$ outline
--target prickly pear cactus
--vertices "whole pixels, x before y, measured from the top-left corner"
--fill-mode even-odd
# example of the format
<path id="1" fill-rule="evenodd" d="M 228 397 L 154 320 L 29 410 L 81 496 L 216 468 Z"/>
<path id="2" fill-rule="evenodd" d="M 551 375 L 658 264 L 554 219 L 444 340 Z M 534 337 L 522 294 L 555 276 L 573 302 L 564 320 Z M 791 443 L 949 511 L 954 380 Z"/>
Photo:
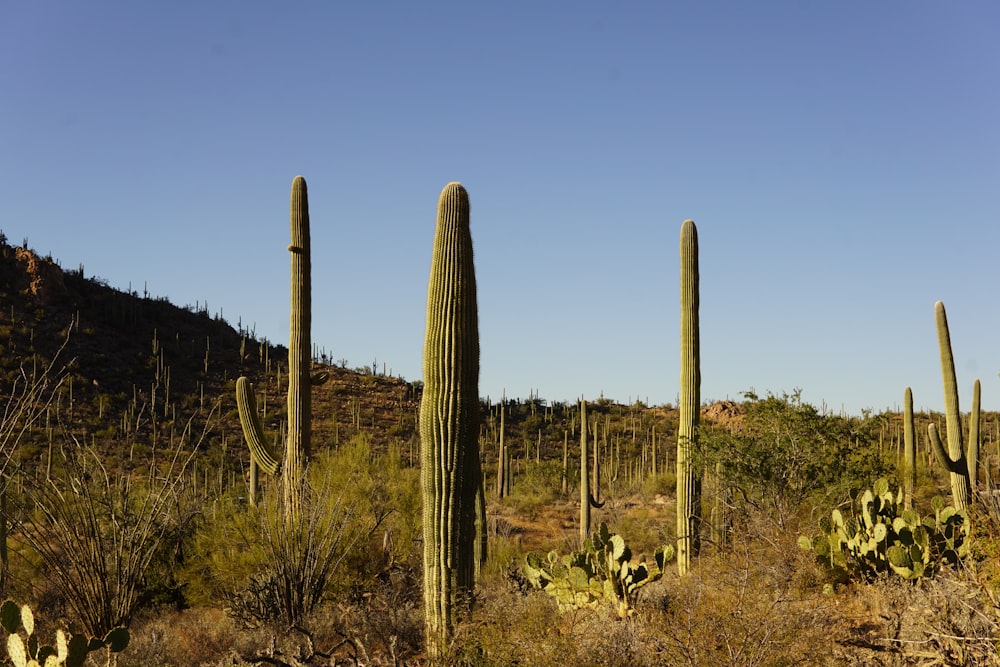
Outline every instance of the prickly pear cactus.
<path id="1" fill-rule="evenodd" d="M 859 496 L 854 513 L 846 517 L 837 509 L 833 510 L 830 517 L 820 520 L 820 533 L 812 537 L 800 536 L 799 547 L 814 552 L 819 562 L 827 567 L 841 580 L 859 579 L 872 580 L 881 573 L 891 571 L 907 579 L 933 576 L 942 565 L 955 564 L 968 553 L 969 522 L 967 512 L 948 506 L 939 497 L 932 502 L 934 515 L 921 518 L 915 510 L 904 507 L 902 491 L 892 493 L 886 479 L 881 479 Z"/>
<path id="2" fill-rule="evenodd" d="M 128 646 L 130 636 L 127 629 L 120 627 L 111 630 L 103 639 L 91 638 L 81 634 L 71 635 L 60 629 L 56 631 L 55 645 L 42 645 L 35 634 L 34 615 L 28 605 L 19 606 L 11 600 L 7 600 L 0 607 L 0 625 L 8 632 L 7 645 L 7 655 L 14 667 L 56 667 L 62 665 L 68 667 L 82 667 L 89 653 L 105 649 L 110 653 L 120 652 Z"/>
<path id="3" fill-rule="evenodd" d="M 584 544 L 582 549 L 562 557 L 554 550 L 543 557 L 529 552 L 522 570 L 531 585 L 546 592 L 556 600 L 560 611 L 587 608 L 596 608 L 601 605 L 613 605 L 621 619 L 634 615 L 634 607 L 639 589 L 661 577 L 666 563 L 674 557 L 673 545 L 665 545 L 655 550 L 653 563 L 634 562 L 631 550 L 620 535 L 611 533 L 603 522 L 594 534 Z"/>

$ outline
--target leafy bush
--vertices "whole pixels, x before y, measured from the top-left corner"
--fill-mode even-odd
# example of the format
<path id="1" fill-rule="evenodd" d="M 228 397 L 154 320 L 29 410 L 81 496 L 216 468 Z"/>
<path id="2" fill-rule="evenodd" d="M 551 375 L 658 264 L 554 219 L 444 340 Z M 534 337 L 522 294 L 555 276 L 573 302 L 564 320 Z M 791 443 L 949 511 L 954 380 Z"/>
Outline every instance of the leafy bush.
<path id="1" fill-rule="evenodd" d="M 402 468 L 400 453 L 392 449 L 386 455 L 374 456 L 367 438 L 358 435 L 340 449 L 319 455 L 310 465 L 308 490 L 298 522 L 290 525 L 280 506 L 280 484 L 269 483 L 259 507 L 248 506 L 241 498 L 222 498 L 208 513 L 194 536 L 193 553 L 181 576 L 189 585 L 190 601 L 207 603 L 224 598 L 236 619 L 249 626 L 277 622 L 289 627 L 301 621 L 326 600 L 338 596 L 344 599 L 360 596 L 374 577 L 395 561 L 411 559 L 414 540 L 419 531 L 419 485 L 415 478 L 417 471 Z M 381 540 L 376 538 L 376 530 L 386 528 Z"/>
<path id="2" fill-rule="evenodd" d="M 782 526 L 806 499 L 828 503 L 832 499 L 851 498 L 873 480 L 891 473 L 891 466 L 877 454 L 874 420 L 843 417 L 820 413 L 815 407 L 801 401 L 800 390 L 792 393 L 761 399 L 751 393 L 745 394 L 743 423 L 733 429 L 707 427 L 700 430 L 698 456 L 705 469 L 713 470 L 721 462 L 722 483 L 735 489 L 751 510 L 764 510 Z"/>

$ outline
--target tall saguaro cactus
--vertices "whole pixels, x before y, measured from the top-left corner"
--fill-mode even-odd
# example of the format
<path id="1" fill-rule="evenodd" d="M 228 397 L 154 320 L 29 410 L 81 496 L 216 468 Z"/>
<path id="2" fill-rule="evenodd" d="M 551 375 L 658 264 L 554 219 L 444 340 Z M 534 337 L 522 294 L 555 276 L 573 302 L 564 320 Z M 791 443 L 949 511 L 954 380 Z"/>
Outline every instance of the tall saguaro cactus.
<path id="1" fill-rule="evenodd" d="M 916 449 L 913 404 L 912 389 L 906 386 L 904 393 L 904 417 L 903 421 L 904 429 L 904 507 L 912 510 L 914 491 L 916 487 Z"/>
<path id="2" fill-rule="evenodd" d="M 290 518 L 298 516 L 301 500 L 301 491 L 305 478 L 305 470 L 311 449 L 311 291 L 310 239 L 307 186 L 303 176 L 296 176 L 292 184 L 290 207 L 291 244 L 287 248 L 291 254 L 291 300 L 289 354 L 288 425 L 282 474 L 285 515 Z M 278 461 L 268 445 L 258 418 L 252 390 L 247 379 L 241 377 L 237 382 L 237 402 L 243 431 L 253 456 L 260 468 L 273 474 L 277 469 Z"/>
<path id="3" fill-rule="evenodd" d="M 692 461 L 697 435 L 700 401 L 699 285 L 697 229 L 693 220 L 687 220 L 681 225 L 680 242 L 680 345 L 681 357 L 679 418 L 676 467 L 677 553 L 678 570 L 680 575 L 686 574 L 690 567 L 692 555 L 697 555 L 700 544 L 700 481 Z"/>
<path id="4" fill-rule="evenodd" d="M 928 427 L 931 445 L 937 456 L 950 473 L 953 501 L 954 506 L 960 510 L 968 507 L 971 495 L 969 461 L 964 451 L 956 374 L 945 307 L 940 300 L 935 305 L 935 314 L 942 370 L 948 451 L 945 451 L 936 427 L 933 423 Z"/>
<path id="5" fill-rule="evenodd" d="M 299 510 L 302 486 L 305 481 L 305 470 L 311 451 L 311 257 L 309 218 L 307 188 L 305 178 L 298 176 L 293 180 L 290 205 L 291 242 L 288 249 L 291 254 L 291 300 L 289 353 L 288 428 L 283 479 L 284 500 L 290 514 L 295 515 Z"/>
<path id="6" fill-rule="evenodd" d="M 480 410 L 478 391 L 479 367 L 478 315 L 468 193 L 460 183 L 449 183 L 440 194 L 428 290 L 426 329 L 423 360 L 424 388 L 420 407 L 421 477 L 423 504 L 425 625 L 428 656 L 435 661 L 440 660 L 454 628 L 456 606 L 468 599 L 474 585 L 476 557 L 484 555 L 477 546 L 476 524 L 483 507 L 476 494 L 482 494 L 482 473 L 478 445 Z"/>
<path id="7" fill-rule="evenodd" d="M 581 399 L 580 404 L 581 434 L 580 501 L 580 541 L 582 545 L 590 535 L 591 515 L 591 500 L 588 445 L 588 424 L 586 410 L 587 405 L 585 400 Z"/>

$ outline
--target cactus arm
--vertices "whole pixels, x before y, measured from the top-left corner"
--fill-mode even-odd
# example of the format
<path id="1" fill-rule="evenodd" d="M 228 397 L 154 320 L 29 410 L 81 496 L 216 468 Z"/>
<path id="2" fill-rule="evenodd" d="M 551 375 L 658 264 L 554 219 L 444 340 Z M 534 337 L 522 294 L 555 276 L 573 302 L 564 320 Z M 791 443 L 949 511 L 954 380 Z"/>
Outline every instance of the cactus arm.
<path id="1" fill-rule="evenodd" d="M 257 412 L 255 399 L 252 385 L 246 377 L 240 377 L 236 383 L 236 396 L 240 422 L 244 436 L 250 450 L 253 459 L 261 469 L 272 475 L 277 473 L 280 462 L 273 449 L 267 442 Z"/>
<path id="2" fill-rule="evenodd" d="M 964 457 L 957 460 L 951 458 L 949 452 L 945 447 L 941 439 L 935 424 L 931 423 L 928 427 L 929 438 L 932 451 L 935 453 L 937 459 L 947 471 L 953 474 L 964 475 L 966 470 Z"/>
<path id="3" fill-rule="evenodd" d="M 697 228 L 691 219 L 682 224 L 680 238 L 680 286 L 681 316 L 680 336 L 681 358 L 679 418 L 676 467 L 677 501 L 677 561 L 679 575 L 685 575 L 690 567 L 692 555 L 697 555 L 700 511 L 700 492 L 698 478 L 692 462 L 699 416 L 700 402 L 699 283 Z"/>
<path id="4" fill-rule="evenodd" d="M 981 384 L 978 378 L 974 381 L 973 390 L 972 408 L 969 421 L 969 440 L 967 446 L 967 455 L 969 482 L 970 488 L 974 496 L 978 485 L 978 473 L 980 449 L 981 403 Z"/>

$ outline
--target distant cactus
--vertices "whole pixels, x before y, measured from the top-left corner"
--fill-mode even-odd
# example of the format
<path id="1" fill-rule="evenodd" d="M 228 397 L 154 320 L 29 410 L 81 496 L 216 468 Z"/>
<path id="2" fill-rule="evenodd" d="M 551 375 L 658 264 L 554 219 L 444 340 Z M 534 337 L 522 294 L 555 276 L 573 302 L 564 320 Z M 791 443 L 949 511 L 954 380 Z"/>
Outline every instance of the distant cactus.
<path id="1" fill-rule="evenodd" d="M 282 479 L 286 515 L 291 518 L 298 515 L 301 490 L 305 480 L 305 469 L 311 452 L 311 387 L 314 382 L 310 377 L 312 352 L 310 335 L 311 321 L 311 275 L 308 200 L 306 181 L 301 175 L 293 180 L 290 205 L 291 244 L 287 247 L 291 255 L 291 302 L 289 356 L 288 424 Z M 272 474 L 277 471 L 278 459 L 268 446 L 259 421 L 256 416 L 256 407 L 248 380 L 241 377 L 237 382 L 237 401 L 243 431 L 253 456 L 261 469 Z"/>
<path id="2" fill-rule="evenodd" d="M 605 503 L 599 503 L 591 492 L 590 485 L 591 476 L 589 470 L 588 426 L 586 410 L 587 404 L 582 398 L 580 402 L 581 438 L 580 503 L 580 543 L 584 543 L 590 534 L 591 518 L 591 507 L 598 509 L 603 507 Z"/>
<path id="3" fill-rule="evenodd" d="M 692 556 L 698 554 L 700 527 L 700 480 L 692 461 L 697 433 L 700 405 L 699 281 L 697 228 L 691 219 L 682 223 L 680 239 L 680 290 L 681 294 L 680 337 L 681 359 L 679 421 L 677 437 L 676 484 L 677 540 L 677 561 L 679 574 L 684 576 L 689 570 Z"/>
<path id="4" fill-rule="evenodd" d="M 916 484 L 916 453 L 914 419 L 912 389 L 906 386 L 904 393 L 904 417 L 903 421 L 904 429 L 904 506 L 908 509 L 912 509 L 914 491 Z"/>
<path id="5" fill-rule="evenodd" d="M 440 659 L 455 627 L 454 607 L 471 599 L 478 559 L 485 557 L 481 536 L 477 539 L 477 524 L 483 526 L 482 475 L 478 443 L 480 422 L 478 313 L 468 193 L 460 183 L 449 183 L 440 194 L 428 290 L 426 329 L 423 360 L 424 386 L 420 407 L 421 479 L 423 502 L 425 619 L 427 650 L 432 660 Z"/>

